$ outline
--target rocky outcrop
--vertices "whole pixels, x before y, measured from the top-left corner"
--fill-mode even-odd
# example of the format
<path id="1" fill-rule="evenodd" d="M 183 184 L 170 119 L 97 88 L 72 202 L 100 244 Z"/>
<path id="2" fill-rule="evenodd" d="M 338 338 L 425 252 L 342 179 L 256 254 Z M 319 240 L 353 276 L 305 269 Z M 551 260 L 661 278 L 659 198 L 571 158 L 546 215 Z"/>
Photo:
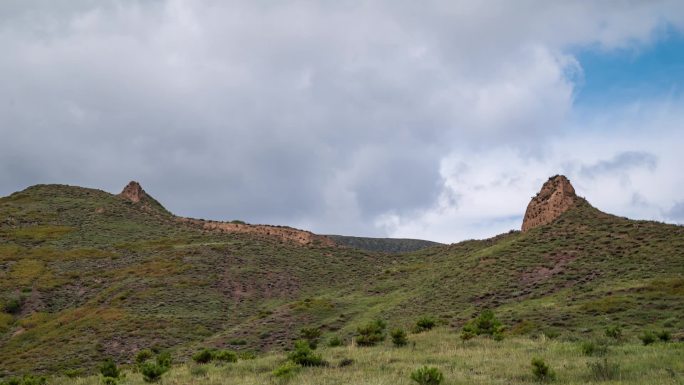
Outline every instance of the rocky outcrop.
<path id="1" fill-rule="evenodd" d="M 133 202 L 133 203 L 137 203 L 144 199 L 147 195 L 139 183 L 135 181 L 131 181 L 123 190 L 119 195 L 119 196 L 129 200 Z"/>
<path id="2" fill-rule="evenodd" d="M 204 220 L 188 218 L 176 218 L 181 222 L 202 228 L 203 230 L 220 232 L 225 233 L 245 233 L 271 237 L 277 238 L 283 241 L 304 245 L 334 246 L 335 244 L 333 240 L 325 236 L 315 234 L 311 232 L 283 226 L 259 225 L 254 225 L 242 223 L 226 222 Z"/>
<path id="3" fill-rule="evenodd" d="M 561 175 L 556 175 L 545 182 L 540 191 L 529 203 L 525 214 L 522 226 L 522 231 L 524 232 L 536 227 L 544 225 L 553 221 L 575 204 L 578 198 L 573 187 L 565 176 Z"/>

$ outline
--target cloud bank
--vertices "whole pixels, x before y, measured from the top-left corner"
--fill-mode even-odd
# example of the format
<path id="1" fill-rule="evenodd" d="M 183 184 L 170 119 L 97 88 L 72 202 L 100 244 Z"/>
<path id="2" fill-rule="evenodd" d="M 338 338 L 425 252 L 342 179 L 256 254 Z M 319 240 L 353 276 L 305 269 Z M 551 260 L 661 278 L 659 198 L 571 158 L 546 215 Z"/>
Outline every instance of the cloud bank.
<path id="1" fill-rule="evenodd" d="M 9 1 L 0 4 L 0 188 L 3 195 L 36 183 L 68 183 L 117 191 L 134 178 L 173 212 L 187 216 L 292 225 L 323 233 L 417 237 L 445 241 L 487 236 L 518 227 L 527 202 L 549 175 L 566 172 L 580 194 L 602 209 L 623 215 L 674 221 L 684 182 L 676 167 L 684 161 L 676 144 L 681 144 L 682 99 L 668 91 L 658 100 L 635 100 L 620 106 L 576 110 L 574 102 L 580 96 L 584 71 L 575 51 L 587 48 L 609 52 L 638 49 L 663 39 L 664 32 L 684 27 L 684 7 L 681 2 L 615 2 L 596 4 L 563 4 L 542 1 L 506 2 L 429 1 L 418 3 L 389 1 L 349 2 L 160 1 Z"/>

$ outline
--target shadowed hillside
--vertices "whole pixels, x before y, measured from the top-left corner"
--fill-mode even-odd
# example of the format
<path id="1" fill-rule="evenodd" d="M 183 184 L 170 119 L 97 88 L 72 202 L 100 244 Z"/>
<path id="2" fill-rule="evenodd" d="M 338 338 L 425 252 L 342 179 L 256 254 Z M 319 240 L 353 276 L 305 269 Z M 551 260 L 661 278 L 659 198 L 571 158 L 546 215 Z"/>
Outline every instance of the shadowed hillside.
<path id="1" fill-rule="evenodd" d="M 580 198 L 548 224 L 487 239 L 438 246 L 403 254 L 378 253 L 318 243 L 302 244 L 266 234 L 214 231 L 182 221 L 155 205 L 146 206 L 103 191 L 59 185 L 39 185 L 0 199 L 0 298 L 4 312 L 0 314 L 0 360 L 4 374 L 30 372 L 54 373 L 76 368 L 90 372 L 105 356 L 129 363 L 137 350 L 154 346 L 171 350 L 177 360 L 185 360 L 200 346 L 223 347 L 241 351 L 272 351 L 290 347 L 302 327 L 319 327 L 326 339 L 334 335 L 349 340 L 359 325 L 378 317 L 408 328 L 420 316 L 429 314 L 445 325 L 460 326 L 483 309 L 493 309 L 507 326 L 507 335 L 526 335 L 552 330 L 569 338 L 601 332 L 603 326 L 618 323 L 632 336 L 646 327 L 664 327 L 676 333 L 684 329 L 684 227 L 646 221 L 634 221 L 602 213 Z"/>
<path id="2" fill-rule="evenodd" d="M 416 251 L 430 247 L 440 245 L 440 243 L 425 240 L 413 239 L 387 238 L 380 238 L 360 237 L 336 235 L 326 235 L 340 245 L 363 250 L 391 253 L 400 253 Z"/>

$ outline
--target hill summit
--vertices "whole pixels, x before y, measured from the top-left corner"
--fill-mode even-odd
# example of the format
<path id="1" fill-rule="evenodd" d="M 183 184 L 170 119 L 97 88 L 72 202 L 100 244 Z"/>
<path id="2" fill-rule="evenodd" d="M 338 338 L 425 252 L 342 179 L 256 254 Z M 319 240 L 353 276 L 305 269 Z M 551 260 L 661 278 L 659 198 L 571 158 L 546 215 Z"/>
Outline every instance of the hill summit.
<path id="1" fill-rule="evenodd" d="M 530 202 L 527 207 L 521 230 L 524 232 L 536 227 L 544 225 L 552 222 L 562 214 L 573 206 L 579 198 L 576 196 L 575 191 L 569 180 L 564 175 L 555 175 L 547 180 L 542 187 L 540 191 Z"/>
<path id="2" fill-rule="evenodd" d="M 140 184 L 136 181 L 131 181 L 126 187 L 125 185 L 123 191 L 118 195 L 129 200 L 133 202 L 133 203 L 137 203 L 144 199 L 147 195 L 146 193 L 142 188 Z"/>

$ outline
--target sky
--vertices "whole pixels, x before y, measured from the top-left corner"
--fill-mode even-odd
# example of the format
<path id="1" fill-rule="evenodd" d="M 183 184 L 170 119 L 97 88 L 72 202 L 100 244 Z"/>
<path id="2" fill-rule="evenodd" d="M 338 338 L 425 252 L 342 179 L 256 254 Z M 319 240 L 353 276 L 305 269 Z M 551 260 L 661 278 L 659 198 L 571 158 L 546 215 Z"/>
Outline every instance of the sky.
<path id="1" fill-rule="evenodd" d="M 176 214 L 200 218 L 286 225 L 326 234 L 419 238 L 445 242 L 487 237 L 520 228 L 526 205 L 550 175 L 565 174 L 579 193 L 603 211 L 632 218 L 684 224 L 684 12 L 683 1 L 458 1 L 344 1 L 4 0 L 0 3 L 0 196 L 40 183 L 80 185 L 117 193 L 132 179 Z"/>

